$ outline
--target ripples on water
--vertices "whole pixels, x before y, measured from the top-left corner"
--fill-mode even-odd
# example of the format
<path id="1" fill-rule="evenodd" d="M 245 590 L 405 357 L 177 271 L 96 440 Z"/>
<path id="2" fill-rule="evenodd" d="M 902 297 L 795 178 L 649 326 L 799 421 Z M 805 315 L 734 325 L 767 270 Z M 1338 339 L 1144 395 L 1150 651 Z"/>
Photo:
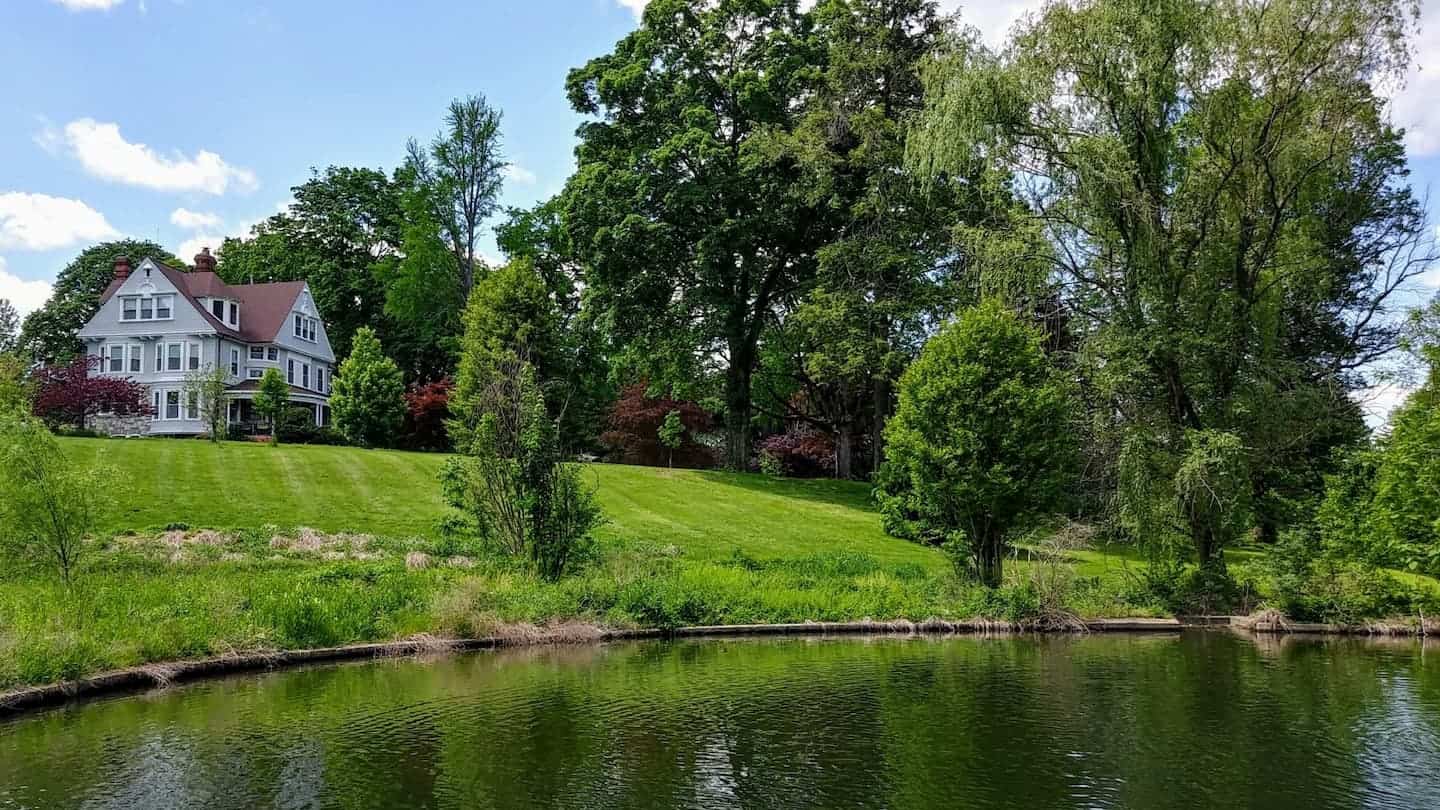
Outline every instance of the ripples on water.
<path id="1" fill-rule="evenodd" d="M 1017 638 L 719 640 L 536 649 L 337 666 L 232 678 L 62 709 L 0 724 L 0 808 L 639 807 L 1086 807 L 1440 808 L 1440 649 L 1415 642 L 1244 640 L 1223 632 L 1178 635 Z"/>

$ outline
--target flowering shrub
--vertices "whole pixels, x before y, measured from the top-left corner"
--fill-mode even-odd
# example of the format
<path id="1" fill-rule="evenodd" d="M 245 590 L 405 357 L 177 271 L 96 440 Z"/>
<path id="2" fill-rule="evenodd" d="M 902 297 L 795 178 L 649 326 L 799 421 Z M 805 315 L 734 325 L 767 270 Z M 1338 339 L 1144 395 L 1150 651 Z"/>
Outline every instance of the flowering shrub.
<path id="1" fill-rule="evenodd" d="M 91 373 L 100 366 L 101 358 L 81 356 L 67 365 L 43 367 L 35 371 L 33 413 L 52 427 L 69 426 L 84 429 L 89 417 L 103 413 L 120 415 L 151 414 L 146 387 L 126 378 L 97 375 Z"/>
<path id="2" fill-rule="evenodd" d="M 768 474 L 777 474 L 789 477 L 807 478 L 833 476 L 835 471 L 835 449 L 833 440 L 827 433 L 801 428 L 770 436 L 760 442 L 758 448 L 760 469 Z"/>

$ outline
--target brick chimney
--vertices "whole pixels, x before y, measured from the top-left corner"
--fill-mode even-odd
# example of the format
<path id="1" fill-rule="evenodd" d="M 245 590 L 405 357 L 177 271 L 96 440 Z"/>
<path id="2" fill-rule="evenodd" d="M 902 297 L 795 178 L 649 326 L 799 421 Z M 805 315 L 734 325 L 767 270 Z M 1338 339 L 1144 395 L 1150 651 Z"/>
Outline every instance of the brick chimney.
<path id="1" fill-rule="evenodd" d="M 195 255 L 194 260 L 194 272 L 215 272 L 216 260 L 212 255 L 208 247 L 204 247 L 199 254 Z"/>
<path id="2" fill-rule="evenodd" d="M 132 271 L 132 267 L 131 260 L 125 256 L 118 256 L 114 261 L 114 277 L 118 280 L 122 282 L 128 278 Z"/>

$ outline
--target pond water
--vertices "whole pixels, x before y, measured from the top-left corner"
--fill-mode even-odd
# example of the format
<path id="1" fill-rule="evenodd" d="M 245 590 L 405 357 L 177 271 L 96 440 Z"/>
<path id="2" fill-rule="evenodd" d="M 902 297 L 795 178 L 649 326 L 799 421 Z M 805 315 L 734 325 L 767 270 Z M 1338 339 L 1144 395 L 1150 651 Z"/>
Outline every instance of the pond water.
<path id="1" fill-rule="evenodd" d="M 1411 640 L 1385 642 L 1241 638 L 1220 631 L 1168 635 L 968 638 L 733 639 L 531 649 L 350 664 L 234 677 L 58 709 L 0 723 L 0 807 L 170 808 L 331 807 L 786 807 L 993 807 L 1440 808 L 1440 648 Z"/>

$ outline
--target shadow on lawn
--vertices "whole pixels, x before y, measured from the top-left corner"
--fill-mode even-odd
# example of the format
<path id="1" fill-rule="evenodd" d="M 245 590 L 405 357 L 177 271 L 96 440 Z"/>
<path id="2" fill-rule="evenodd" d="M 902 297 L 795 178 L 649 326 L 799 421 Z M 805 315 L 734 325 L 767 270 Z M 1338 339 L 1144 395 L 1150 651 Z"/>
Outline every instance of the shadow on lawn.
<path id="1" fill-rule="evenodd" d="M 864 482 L 829 479 L 798 479 L 776 478 L 750 473 L 737 473 L 713 470 L 693 471 L 697 477 L 711 484 L 734 487 L 774 496 L 839 506 L 870 512 L 877 512 L 876 507 L 871 497 L 871 486 Z"/>

